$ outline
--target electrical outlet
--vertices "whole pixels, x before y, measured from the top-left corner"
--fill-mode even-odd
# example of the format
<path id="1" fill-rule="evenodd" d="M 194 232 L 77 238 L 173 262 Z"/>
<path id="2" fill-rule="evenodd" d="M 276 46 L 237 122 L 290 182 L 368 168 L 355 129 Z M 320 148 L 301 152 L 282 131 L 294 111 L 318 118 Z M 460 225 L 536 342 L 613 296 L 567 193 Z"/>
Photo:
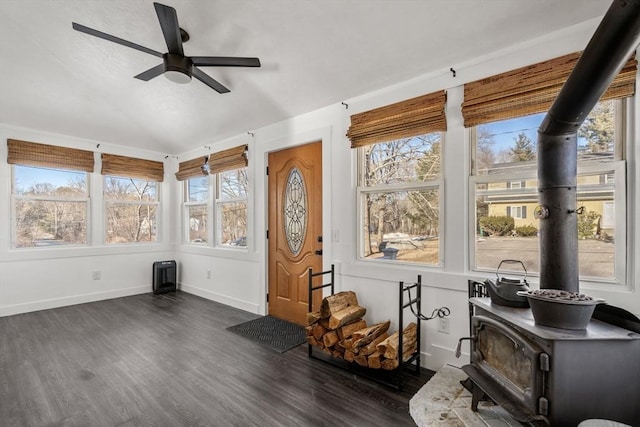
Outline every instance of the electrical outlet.
<path id="1" fill-rule="evenodd" d="M 438 318 L 438 332 L 445 334 L 449 334 L 449 319 L 445 317 L 441 318 Z"/>
<path id="2" fill-rule="evenodd" d="M 210 278 L 211 280 L 212 274 L 211 270 L 207 270 L 207 277 L 208 281 Z"/>
<path id="3" fill-rule="evenodd" d="M 101 272 L 99 271 L 93 271 L 92 276 L 93 280 L 100 280 L 101 278 Z"/>

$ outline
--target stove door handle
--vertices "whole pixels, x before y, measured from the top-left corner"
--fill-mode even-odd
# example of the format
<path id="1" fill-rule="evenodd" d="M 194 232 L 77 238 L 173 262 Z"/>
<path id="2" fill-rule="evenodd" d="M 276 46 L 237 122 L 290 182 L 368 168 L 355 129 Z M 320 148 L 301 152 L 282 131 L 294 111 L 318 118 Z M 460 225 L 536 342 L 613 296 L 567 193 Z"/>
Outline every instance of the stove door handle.
<path id="1" fill-rule="evenodd" d="M 455 353 L 455 357 L 458 358 L 461 356 L 461 350 L 462 342 L 465 340 L 471 340 L 475 341 L 477 336 L 473 335 L 469 337 L 464 337 L 459 339 L 456 349 Z"/>

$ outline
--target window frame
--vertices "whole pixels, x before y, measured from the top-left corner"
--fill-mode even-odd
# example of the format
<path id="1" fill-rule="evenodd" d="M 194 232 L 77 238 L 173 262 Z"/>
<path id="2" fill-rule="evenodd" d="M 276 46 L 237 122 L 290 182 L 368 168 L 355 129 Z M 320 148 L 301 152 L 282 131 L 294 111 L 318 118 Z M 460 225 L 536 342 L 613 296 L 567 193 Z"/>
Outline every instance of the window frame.
<path id="1" fill-rule="evenodd" d="M 92 241 L 91 236 L 91 173 L 81 170 L 39 166 L 34 166 L 18 164 L 10 164 L 11 175 L 10 190 L 10 219 L 11 238 L 10 247 L 13 250 L 25 250 L 40 249 L 79 248 L 89 247 Z M 77 202 L 85 204 L 85 220 L 86 238 L 84 243 L 74 243 L 39 247 L 33 246 L 17 247 L 17 217 L 16 212 L 18 200 L 23 200 L 47 202 L 49 201 L 68 202 Z M 35 197 L 31 196 L 20 195 L 16 193 L 16 166 L 37 169 L 49 170 L 63 172 L 82 173 L 85 175 L 86 197 L 68 198 L 50 196 L 39 196 Z"/>
<path id="2" fill-rule="evenodd" d="M 242 167 L 235 168 L 216 173 L 214 176 L 214 187 L 213 203 L 215 219 L 215 227 L 211 227 L 214 231 L 213 246 L 218 249 L 238 251 L 248 251 L 249 243 L 248 226 L 249 228 L 249 196 L 250 188 L 248 184 L 249 176 L 249 170 L 247 165 Z M 244 201 L 246 213 L 245 220 L 247 229 L 244 237 L 247 240 L 245 245 L 234 245 L 221 243 L 223 222 L 222 218 L 223 210 L 223 206 L 229 204 L 240 203 Z M 222 185 L 221 174 L 240 170 L 244 168 L 247 181 L 246 193 L 244 197 L 222 198 Z"/>
<path id="3" fill-rule="evenodd" d="M 616 225 L 614 239 L 614 248 L 615 258 L 613 271 L 614 277 L 606 278 L 580 275 L 579 281 L 596 287 L 601 286 L 625 286 L 627 282 L 628 272 L 626 261 L 629 255 L 627 244 L 627 232 L 629 228 L 631 219 L 627 210 L 627 143 L 633 131 L 627 126 L 631 119 L 633 97 L 621 99 L 609 100 L 614 102 L 615 113 L 613 159 L 593 161 L 581 161 L 578 157 L 577 168 L 577 177 L 603 174 L 608 176 L 612 174 L 615 178 L 613 183 L 614 195 L 614 216 Z M 469 179 L 469 222 L 468 226 L 469 240 L 469 268 L 470 272 L 489 273 L 495 273 L 495 269 L 477 266 L 476 257 L 477 234 L 476 229 L 478 219 L 476 205 L 477 195 L 476 189 L 478 184 L 488 184 L 498 182 L 506 182 L 534 180 L 537 182 L 537 167 L 530 170 L 518 170 L 510 169 L 477 175 L 477 125 L 467 129 L 471 154 L 471 161 Z M 531 271 L 527 274 L 531 277 L 539 277 L 539 272 Z M 526 212 L 534 221 L 533 212 Z M 578 185 L 578 194 L 581 186 Z"/>
<path id="4" fill-rule="evenodd" d="M 182 240 L 183 244 L 186 244 L 200 246 L 209 246 L 212 240 L 211 213 L 211 188 L 212 188 L 210 175 L 205 177 L 208 185 L 207 192 L 207 197 L 205 201 L 191 202 L 189 199 L 189 180 L 195 178 L 203 178 L 199 176 L 188 178 L 182 181 L 182 201 L 183 225 Z M 189 239 L 190 231 L 190 217 L 189 208 L 195 206 L 202 206 L 206 209 L 207 223 L 207 241 L 203 242 L 194 242 Z"/>
<path id="5" fill-rule="evenodd" d="M 143 245 L 149 245 L 160 244 L 162 237 L 161 233 L 162 207 L 162 182 L 149 179 L 114 175 L 104 175 L 103 173 L 102 178 L 103 191 L 102 189 L 103 207 L 103 244 L 108 247 Z M 156 232 L 154 241 L 144 242 L 146 241 L 128 242 L 108 242 L 108 207 L 111 205 L 120 205 L 137 206 L 141 205 L 150 206 L 155 206 L 155 226 Z M 155 192 L 157 198 L 153 201 L 131 201 L 127 200 L 121 201 L 111 199 L 107 196 L 106 189 L 107 188 L 106 181 L 110 178 L 142 181 L 149 182 L 154 182 L 156 186 Z"/>
<path id="6" fill-rule="evenodd" d="M 398 266 L 416 266 L 423 268 L 441 269 L 444 264 L 444 252 L 443 233 L 445 229 L 444 201 L 444 147 L 446 135 L 446 131 L 435 131 L 427 134 L 440 133 L 440 173 L 438 179 L 391 184 L 380 184 L 373 186 L 366 186 L 365 171 L 365 152 L 367 145 L 356 148 L 357 169 L 356 196 L 356 209 L 357 223 L 356 240 L 356 260 L 362 262 Z M 438 264 L 430 264 L 421 262 L 403 261 L 394 259 L 368 258 L 364 256 L 364 237 L 363 233 L 364 227 L 364 205 L 366 195 L 376 193 L 395 193 L 413 191 L 438 191 Z M 390 141 L 382 141 L 379 143 L 392 142 Z"/>

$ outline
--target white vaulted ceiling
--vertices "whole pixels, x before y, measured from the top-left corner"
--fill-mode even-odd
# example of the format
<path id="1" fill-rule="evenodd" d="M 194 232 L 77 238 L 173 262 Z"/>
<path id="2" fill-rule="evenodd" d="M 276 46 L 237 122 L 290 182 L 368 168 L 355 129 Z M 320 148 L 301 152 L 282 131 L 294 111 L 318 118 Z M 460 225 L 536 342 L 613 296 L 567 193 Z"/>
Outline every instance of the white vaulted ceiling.
<path id="1" fill-rule="evenodd" d="M 192 36 L 184 46 L 186 56 L 258 56 L 263 68 L 202 68 L 232 91 L 227 94 L 219 94 L 195 79 L 187 85 L 177 85 L 160 76 L 146 83 L 132 77 L 161 62 L 159 58 L 72 30 L 73 21 L 164 53 L 167 49 L 151 0 L 0 0 L 0 123 L 142 148 L 170 154 L 182 153 L 208 142 L 233 136 L 334 103 L 460 63 L 584 21 L 602 16 L 610 3 L 604 0 L 206 0 L 160 0 L 176 9 L 180 25 Z"/>

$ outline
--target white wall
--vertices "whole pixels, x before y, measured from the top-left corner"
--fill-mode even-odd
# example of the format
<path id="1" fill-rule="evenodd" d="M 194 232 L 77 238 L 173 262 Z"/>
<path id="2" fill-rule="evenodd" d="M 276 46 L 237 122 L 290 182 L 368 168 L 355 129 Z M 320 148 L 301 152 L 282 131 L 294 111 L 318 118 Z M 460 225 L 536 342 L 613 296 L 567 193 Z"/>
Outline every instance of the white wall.
<path id="1" fill-rule="evenodd" d="M 446 363 L 462 365 L 469 355 L 457 360 L 453 355 L 458 338 L 468 335 L 467 280 L 492 276 L 469 272 L 469 201 L 468 197 L 469 151 L 468 132 L 463 128 L 460 110 L 463 83 L 583 49 L 599 22 L 591 21 L 518 46 L 451 66 L 456 69 L 456 77 L 447 69 L 404 82 L 389 88 L 344 101 L 348 109 L 340 103 L 253 131 L 254 136 L 242 135 L 222 141 L 204 141 L 203 146 L 166 161 L 165 200 L 170 200 L 169 224 L 164 223 L 165 243 L 140 249 L 128 248 L 132 253 L 121 254 L 102 247 L 60 255 L 31 258 L 7 249 L 8 207 L 0 206 L 0 315 L 113 295 L 149 291 L 152 260 L 173 258 L 179 261 L 179 280 L 183 290 L 255 313 L 267 314 L 267 246 L 265 238 L 267 219 L 267 180 L 264 174 L 268 152 L 318 140 L 323 142 L 323 224 L 325 269 L 335 263 L 337 289 L 354 289 L 368 311 L 366 320 L 373 322 L 391 319 L 396 327 L 398 281 L 413 282 L 421 273 L 423 284 L 423 312 L 428 314 L 437 307 L 446 306 L 451 310 L 449 335 L 438 332 L 436 321 L 424 323 L 422 338 L 423 365 L 434 370 Z M 356 260 L 355 156 L 345 136 L 350 115 L 441 89 L 448 91 L 447 115 L 448 127 L 443 148 L 444 174 L 443 265 L 437 268 L 374 263 Z M 173 180 L 177 162 L 244 143 L 249 143 L 249 179 L 252 190 L 249 201 L 249 245 L 246 251 L 203 247 L 181 243 L 181 185 Z M 640 315 L 640 295 L 631 284 L 640 282 L 640 270 L 629 261 L 629 280 L 625 288 L 584 284 L 583 291 L 603 298 Z M 637 168 L 640 163 L 639 145 L 634 134 L 631 143 L 628 218 L 637 218 L 640 211 Z M 3 140 L 12 137 L 47 143 L 69 144 L 69 139 L 50 135 L 13 134 L 2 127 L 0 134 Z M 629 257 L 636 260 L 640 245 L 640 227 L 635 219 L 628 231 Z M 7 163 L 0 162 L 0 200 L 9 200 L 10 173 Z M 91 270 L 109 271 L 100 284 L 91 281 Z M 50 285 L 51 275 L 46 270 L 53 265 L 63 276 Z M 79 148 L 90 147 L 94 142 L 72 140 Z M 124 147 L 113 147 L 116 154 L 129 154 Z M 634 111 L 635 123 L 640 123 L 640 116 Z M 31 270 L 24 278 L 25 269 Z"/>
<path id="2" fill-rule="evenodd" d="M 103 245 L 102 212 L 102 177 L 100 173 L 100 152 L 165 161 L 165 154 L 149 152 L 104 143 L 4 125 L 0 125 L 0 159 L 0 201 L 0 239 L 0 316 L 8 315 L 147 292 L 151 290 L 152 262 L 160 260 L 171 259 L 174 255 L 172 242 L 173 200 L 170 184 L 162 185 L 160 196 L 165 202 L 160 217 L 160 233 L 164 238 L 162 243 L 146 245 L 113 245 L 107 246 Z M 68 247 L 25 249 L 11 249 L 10 207 L 11 193 L 11 167 L 6 163 L 8 138 L 95 151 L 96 171 L 89 176 L 90 209 L 93 213 L 88 232 L 91 245 L 87 247 Z M 94 280 L 92 274 L 100 271 L 100 280 Z"/>

